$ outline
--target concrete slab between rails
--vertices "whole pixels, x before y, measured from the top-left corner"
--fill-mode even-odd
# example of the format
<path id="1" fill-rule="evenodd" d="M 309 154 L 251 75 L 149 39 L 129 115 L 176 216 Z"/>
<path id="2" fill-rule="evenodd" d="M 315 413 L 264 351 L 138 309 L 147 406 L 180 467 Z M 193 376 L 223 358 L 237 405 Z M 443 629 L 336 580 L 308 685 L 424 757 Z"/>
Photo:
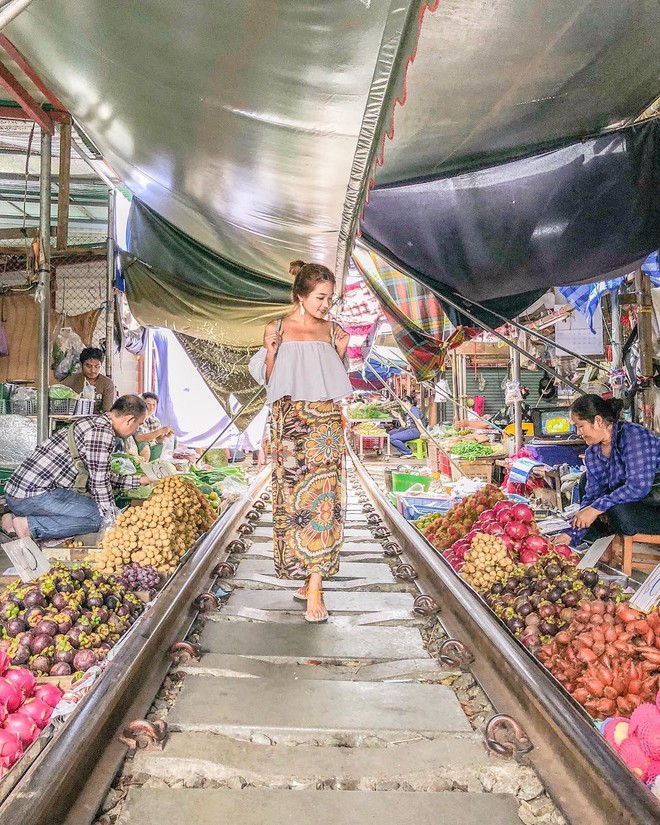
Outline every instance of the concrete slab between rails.
<path id="1" fill-rule="evenodd" d="M 413 585 L 402 582 L 396 582 L 390 573 L 390 581 L 374 581 L 373 577 L 342 580 L 332 579 L 324 580 L 323 585 L 324 592 L 334 591 L 388 593 L 417 593 Z M 274 574 L 270 575 L 257 573 L 247 578 L 242 577 L 239 570 L 235 576 L 222 582 L 222 586 L 230 592 L 235 589 L 264 590 L 279 591 L 283 590 L 290 591 L 298 589 L 303 581 L 278 579 Z M 375 567 L 380 565 L 365 565 Z"/>
<path id="2" fill-rule="evenodd" d="M 295 664 L 283 664 L 234 655 L 209 653 L 203 655 L 199 662 L 194 662 L 181 668 L 186 673 L 194 676 L 205 675 L 220 677 L 268 679 L 276 678 L 296 680 L 353 681 L 378 682 L 395 681 L 436 681 L 458 675 L 460 671 L 442 669 L 435 659 L 411 659 L 373 664 L 354 662 L 338 665 L 330 664 L 313 659 L 303 660 Z"/>
<path id="3" fill-rule="evenodd" d="M 190 825 L 215 825 L 219 822 L 239 822 L 243 825 L 289 825 L 293 822 L 318 825 L 365 825 L 369 823 L 386 822 L 390 825 L 437 825 L 443 823 L 454 825 L 472 825 L 485 821 L 490 825 L 520 825 L 515 797 L 502 795 L 445 792 L 431 793 L 415 793 L 395 791 L 367 791 L 359 793 L 348 791 L 335 791 L 330 798 L 327 792 L 311 790 L 292 791 L 251 788 L 237 791 L 224 789 L 187 789 L 139 788 L 130 790 L 117 825 Z"/>
<path id="4" fill-rule="evenodd" d="M 352 562 L 365 562 L 369 563 L 378 562 L 383 563 L 385 559 L 383 549 L 380 544 L 374 542 L 370 545 L 366 543 L 355 543 L 351 542 L 343 545 L 340 553 L 340 557 Z M 249 559 L 265 559 L 272 560 L 273 556 L 273 546 L 272 537 L 267 540 L 262 540 L 252 542 L 248 550 L 244 553 L 239 554 L 240 558 Z"/>
<path id="5" fill-rule="evenodd" d="M 285 626 L 273 623 L 241 623 L 222 621 L 222 611 L 215 621 L 207 622 L 198 643 L 203 651 L 246 656 L 275 661 L 298 661 L 304 658 L 334 661 L 355 660 L 375 662 L 428 657 L 420 633 L 414 628 L 389 627 L 383 628 L 362 627 L 352 628 L 350 632 L 330 625 L 319 626 L 303 622 L 299 624 Z"/>
<path id="6" fill-rule="evenodd" d="M 349 583 L 358 580 L 365 580 L 374 584 L 388 584 L 394 581 L 392 571 L 387 563 L 358 563 L 340 560 L 339 572 L 331 578 L 324 581 L 324 587 L 336 584 Z M 273 580 L 273 584 L 277 586 L 284 586 L 290 583 L 297 588 L 301 586 L 302 582 L 283 579 L 278 579 L 275 574 L 272 559 L 254 559 L 248 558 L 241 560 L 233 580 L 236 584 L 240 581 L 253 581 L 258 577 L 266 577 Z"/>
<path id="7" fill-rule="evenodd" d="M 408 611 L 391 610 L 364 614 L 342 615 L 330 614 L 327 624 L 333 627 L 343 628 L 346 633 L 352 627 L 370 626 L 395 627 L 421 627 L 426 623 L 426 619 L 415 615 Z M 304 616 L 304 605 L 300 603 L 294 603 L 289 611 L 267 611 L 256 608 L 227 606 L 223 608 L 222 612 L 208 617 L 212 620 L 223 620 L 237 622 L 256 622 L 271 623 L 283 625 L 299 625 L 307 623 Z M 257 592 L 255 591 L 237 591 L 241 592 Z"/>
<path id="8" fill-rule="evenodd" d="M 412 614 L 414 598 L 410 593 L 373 593 L 329 592 L 325 598 L 326 605 L 333 615 L 350 615 L 390 611 Z M 232 595 L 220 614 L 212 615 L 224 615 L 228 608 L 254 608 L 264 611 L 283 611 L 287 612 L 304 610 L 304 603 L 294 601 L 292 595 L 285 591 L 265 591 L 237 590 Z"/>
<path id="9" fill-rule="evenodd" d="M 446 734 L 436 739 L 426 740 L 421 737 L 379 748 L 322 748 L 305 745 L 293 747 L 241 741 L 210 733 L 171 733 L 163 751 L 137 751 L 131 766 L 131 781 L 141 785 L 151 777 L 157 777 L 168 783 L 182 782 L 189 787 L 199 787 L 200 781 L 219 787 L 236 787 L 239 782 L 254 787 L 305 789 L 319 787 L 335 790 L 373 791 L 378 790 L 439 791 L 450 790 L 455 783 L 480 789 L 479 776 L 494 762 L 486 755 L 481 738 L 476 735 L 464 739 L 462 734 Z"/>
<path id="10" fill-rule="evenodd" d="M 453 691 L 446 686 L 434 684 L 322 681 L 293 681 L 276 677 L 272 679 L 219 679 L 206 675 L 186 679 L 175 704 L 168 715 L 168 724 L 172 731 L 201 731 L 226 735 L 248 740 L 255 735 L 266 735 L 271 741 L 286 744 L 341 744 L 358 747 L 364 740 L 389 742 L 418 735 L 429 737 L 445 733 L 471 733 L 471 727 Z"/>

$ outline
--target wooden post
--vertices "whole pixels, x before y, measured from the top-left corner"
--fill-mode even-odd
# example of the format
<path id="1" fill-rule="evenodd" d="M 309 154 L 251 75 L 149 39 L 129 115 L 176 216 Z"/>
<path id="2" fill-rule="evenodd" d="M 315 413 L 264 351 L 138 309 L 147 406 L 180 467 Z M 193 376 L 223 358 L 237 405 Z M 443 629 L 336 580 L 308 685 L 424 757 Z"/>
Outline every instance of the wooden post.
<path id="1" fill-rule="evenodd" d="M 58 203 L 57 238 L 56 246 L 57 250 L 66 250 L 68 243 L 69 201 L 70 189 L 71 134 L 72 128 L 71 122 L 61 124 L 60 131 Z"/>
<path id="2" fill-rule="evenodd" d="M 653 413 L 650 395 L 648 389 L 652 381 L 654 368 L 653 363 L 652 318 L 652 301 L 650 277 L 640 270 L 635 273 L 635 284 L 638 309 L 639 365 L 641 396 L 641 403 L 638 409 L 641 423 L 648 427 L 653 427 Z"/>

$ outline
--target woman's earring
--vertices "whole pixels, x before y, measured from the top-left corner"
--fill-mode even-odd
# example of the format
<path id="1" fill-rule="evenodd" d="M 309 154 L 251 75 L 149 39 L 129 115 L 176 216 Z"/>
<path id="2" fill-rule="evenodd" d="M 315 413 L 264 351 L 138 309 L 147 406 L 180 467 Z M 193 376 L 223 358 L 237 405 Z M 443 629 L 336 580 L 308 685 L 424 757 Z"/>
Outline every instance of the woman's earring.
<path id="1" fill-rule="evenodd" d="M 304 306 L 302 302 L 300 302 L 299 305 L 299 312 L 301 317 L 304 316 L 305 312 Z"/>

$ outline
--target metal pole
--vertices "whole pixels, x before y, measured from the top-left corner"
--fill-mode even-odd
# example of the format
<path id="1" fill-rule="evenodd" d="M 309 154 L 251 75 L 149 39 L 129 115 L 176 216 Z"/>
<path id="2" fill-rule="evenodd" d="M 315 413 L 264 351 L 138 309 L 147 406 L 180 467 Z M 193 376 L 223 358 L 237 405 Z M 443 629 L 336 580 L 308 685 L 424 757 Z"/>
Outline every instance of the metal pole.
<path id="1" fill-rule="evenodd" d="M 39 303 L 39 352 L 37 386 L 38 391 L 37 404 L 37 443 L 41 443 L 49 437 L 48 401 L 50 370 L 50 347 L 51 279 L 50 264 L 51 200 L 51 135 L 42 128 L 41 134 L 40 179 L 40 215 L 39 230 L 40 236 L 37 299 Z"/>
<path id="2" fill-rule="evenodd" d="M 33 1 L 31 0 L 13 0 L 0 9 L 0 30 L 4 29 L 12 21 Z"/>
<path id="3" fill-rule="evenodd" d="M 612 373 L 617 373 L 622 369 L 623 361 L 623 349 L 621 319 L 619 300 L 619 290 L 616 289 L 611 292 L 611 311 L 612 333 L 612 362 L 611 369 Z M 617 376 L 613 382 L 613 395 L 617 398 L 621 398 L 623 394 L 623 383 Z"/>
<path id="4" fill-rule="evenodd" d="M 523 443 L 522 414 L 522 400 L 518 400 L 514 402 L 515 451 L 517 452 L 522 449 Z M 521 369 L 520 354 L 516 349 L 511 349 L 512 361 L 512 380 L 520 385 L 521 377 Z"/>
<path id="5" fill-rule="evenodd" d="M 114 291 L 116 252 L 115 206 L 116 190 L 112 189 L 108 194 L 108 221 L 106 299 L 106 355 L 105 359 L 106 375 L 111 379 L 113 372 L 114 338 Z"/>

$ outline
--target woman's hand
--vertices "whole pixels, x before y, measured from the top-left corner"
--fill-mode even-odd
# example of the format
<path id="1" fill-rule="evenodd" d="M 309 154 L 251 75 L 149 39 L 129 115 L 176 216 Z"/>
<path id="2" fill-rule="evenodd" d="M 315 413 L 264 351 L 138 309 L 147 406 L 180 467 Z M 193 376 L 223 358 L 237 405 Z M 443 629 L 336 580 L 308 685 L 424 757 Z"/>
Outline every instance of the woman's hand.
<path id="1" fill-rule="evenodd" d="M 572 523 L 574 528 L 579 529 L 585 529 L 590 527 L 593 523 L 603 513 L 592 507 L 586 507 L 577 513 Z"/>
<path id="2" fill-rule="evenodd" d="M 561 533 L 552 537 L 552 542 L 554 546 L 561 545 L 570 545 L 572 538 L 569 534 L 565 533 Z"/>
<path id="3" fill-rule="evenodd" d="M 267 351 L 267 354 L 273 356 L 277 353 L 281 340 L 281 335 L 275 330 L 269 330 L 268 327 L 264 335 L 263 344 Z"/>
<path id="4" fill-rule="evenodd" d="M 340 358 L 343 360 L 348 347 L 350 337 L 349 333 L 344 330 L 340 326 L 336 325 L 335 336 L 335 348 Z"/>

